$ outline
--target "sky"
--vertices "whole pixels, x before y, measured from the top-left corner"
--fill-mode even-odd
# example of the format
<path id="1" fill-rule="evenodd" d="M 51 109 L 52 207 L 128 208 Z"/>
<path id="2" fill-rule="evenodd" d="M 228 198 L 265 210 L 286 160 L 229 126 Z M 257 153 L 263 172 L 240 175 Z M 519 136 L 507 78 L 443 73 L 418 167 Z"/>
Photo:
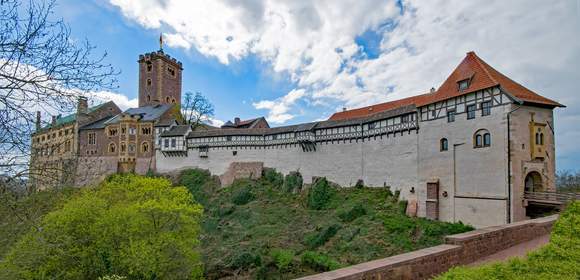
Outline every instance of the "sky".
<path id="1" fill-rule="evenodd" d="M 62 17 L 71 28 L 73 39 L 88 40 L 100 51 L 108 54 L 106 61 L 121 71 L 117 91 L 99 93 L 103 99 L 112 100 L 124 108 L 137 106 L 138 55 L 159 49 L 158 37 L 162 33 L 165 39 L 164 51 L 183 63 L 183 92 L 201 92 L 215 105 L 215 124 L 238 117 L 244 119 L 263 116 L 274 126 L 327 119 L 335 111 L 392 100 L 428 92 L 431 87 L 437 88 L 469 51 L 474 51 L 493 67 L 536 92 L 568 106 L 555 111 L 557 170 L 580 170 L 580 147 L 575 143 L 580 137 L 580 93 L 577 85 L 580 80 L 580 0 L 546 1 L 542 0 L 484 1 L 450 0 L 446 1 L 336 0 L 188 0 L 57 0 L 55 17 Z"/>

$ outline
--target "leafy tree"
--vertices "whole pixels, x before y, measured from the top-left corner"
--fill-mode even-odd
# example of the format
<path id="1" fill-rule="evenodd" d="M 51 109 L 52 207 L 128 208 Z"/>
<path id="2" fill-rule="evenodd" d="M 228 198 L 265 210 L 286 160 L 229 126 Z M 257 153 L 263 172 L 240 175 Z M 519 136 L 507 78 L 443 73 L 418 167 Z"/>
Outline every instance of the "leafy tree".
<path id="1" fill-rule="evenodd" d="M 193 279 L 201 277 L 202 271 L 200 256 L 197 249 L 198 244 L 199 224 L 202 213 L 202 207 L 193 202 L 191 194 L 183 187 L 172 187 L 168 180 L 161 178 L 154 178 L 131 175 L 117 175 L 111 177 L 96 188 L 83 190 L 81 194 L 64 204 L 62 208 L 48 214 L 42 221 L 39 230 L 33 230 L 27 234 L 14 246 L 0 265 L 0 279 L 96 279 L 102 276 L 122 276 L 128 279 Z"/>
<path id="2" fill-rule="evenodd" d="M 199 126 L 205 121 L 209 120 L 209 118 L 213 116 L 214 112 L 213 106 L 209 100 L 199 92 L 197 92 L 194 94 L 190 92 L 186 92 L 183 101 L 181 105 L 181 112 L 183 116 L 183 121 L 187 124 L 191 125 L 194 130 Z"/>

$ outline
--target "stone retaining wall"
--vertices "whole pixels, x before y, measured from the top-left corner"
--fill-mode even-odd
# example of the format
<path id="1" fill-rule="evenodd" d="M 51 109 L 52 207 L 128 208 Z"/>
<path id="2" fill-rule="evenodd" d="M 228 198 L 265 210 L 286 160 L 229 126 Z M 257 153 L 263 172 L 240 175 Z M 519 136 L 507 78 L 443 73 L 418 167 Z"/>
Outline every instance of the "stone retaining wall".
<path id="1" fill-rule="evenodd" d="M 386 258 L 368 262 L 324 273 L 300 278 L 302 280 L 331 280 L 339 279 L 343 280 L 374 279 L 384 280 L 389 279 L 427 279 L 444 272 L 455 265 L 465 265 L 487 256 L 519 244 L 536 238 L 549 233 L 558 215 L 504 225 L 484 228 L 465 233 L 448 236 L 445 239 L 446 244 L 419 250 Z"/>

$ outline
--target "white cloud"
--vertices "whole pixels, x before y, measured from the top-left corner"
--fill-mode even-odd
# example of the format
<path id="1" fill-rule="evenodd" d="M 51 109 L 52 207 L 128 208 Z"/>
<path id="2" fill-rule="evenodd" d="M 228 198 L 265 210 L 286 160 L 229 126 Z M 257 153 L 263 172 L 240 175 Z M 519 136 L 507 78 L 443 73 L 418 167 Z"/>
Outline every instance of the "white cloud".
<path id="1" fill-rule="evenodd" d="M 580 15 L 578 1 L 554 1 L 532 0 L 429 1 L 417 0 L 403 1 L 404 13 L 400 13 L 395 1 L 383 0 L 350 1 L 321 0 L 285 1 L 263 0 L 242 1 L 226 0 L 185 1 L 175 0 L 153 1 L 110 0 L 126 17 L 139 23 L 145 27 L 167 31 L 168 44 L 178 47 L 195 49 L 206 56 L 214 57 L 224 64 L 249 55 L 255 55 L 271 65 L 273 72 L 288 74 L 296 84 L 296 88 L 283 97 L 253 103 L 256 108 L 269 110 L 269 121 L 283 123 L 293 118 L 297 111 L 295 98 L 291 103 L 285 99 L 294 92 L 301 92 L 297 98 L 305 99 L 310 106 L 354 107 L 423 93 L 441 84 L 467 51 L 474 50 L 494 67 L 537 92 L 571 106 L 567 109 L 557 111 L 557 143 L 568 153 L 580 155 L 580 149 L 574 145 L 575 135 L 568 132 L 576 129 L 574 120 L 580 119 L 580 112 L 575 81 L 580 80 Z M 361 54 L 354 38 L 368 30 L 376 31 L 382 38 L 378 57 L 371 59 Z"/>
<path id="2" fill-rule="evenodd" d="M 104 102 L 113 101 L 123 111 L 129 108 L 133 108 L 138 107 L 138 98 L 130 99 L 125 95 L 118 93 L 107 91 L 100 91 L 98 92 L 94 92 L 87 94 L 92 104 L 90 105 L 95 105 L 100 104 Z"/>
<path id="3" fill-rule="evenodd" d="M 293 90 L 286 95 L 273 101 L 267 100 L 263 100 L 252 104 L 257 109 L 265 109 L 270 111 L 267 118 L 270 122 L 277 123 L 283 123 L 295 117 L 294 115 L 289 113 L 291 107 L 294 103 L 305 95 L 305 90 L 301 89 L 297 90 Z"/>

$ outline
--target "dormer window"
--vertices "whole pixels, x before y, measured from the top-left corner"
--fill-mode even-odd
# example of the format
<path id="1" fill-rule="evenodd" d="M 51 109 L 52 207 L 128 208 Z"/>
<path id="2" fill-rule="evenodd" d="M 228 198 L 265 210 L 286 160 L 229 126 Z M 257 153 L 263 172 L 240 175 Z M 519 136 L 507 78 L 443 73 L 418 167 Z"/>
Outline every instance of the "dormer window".
<path id="1" fill-rule="evenodd" d="M 469 79 L 465 79 L 458 82 L 458 90 L 460 91 L 464 91 L 468 89 L 470 83 Z"/>

